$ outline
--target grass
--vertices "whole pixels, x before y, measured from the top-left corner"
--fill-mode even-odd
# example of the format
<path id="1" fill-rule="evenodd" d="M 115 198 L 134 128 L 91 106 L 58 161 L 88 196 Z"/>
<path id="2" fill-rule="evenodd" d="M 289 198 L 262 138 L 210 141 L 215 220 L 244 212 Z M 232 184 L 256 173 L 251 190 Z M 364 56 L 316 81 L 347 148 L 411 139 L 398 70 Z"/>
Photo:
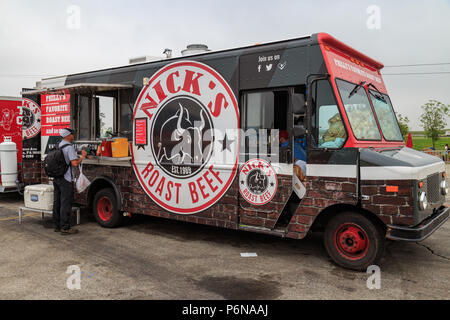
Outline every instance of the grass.
<path id="1" fill-rule="evenodd" d="M 432 142 L 431 138 L 427 138 L 422 136 L 414 136 L 413 134 L 412 138 L 413 142 L 413 148 L 417 150 L 421 151 L 426 148 L 432 147 Z M 436 150 L 444 150 L 445 143 L 450 145 L 450 137 L 442 137 L 435 141 L 435 146 Z"/>
<path id="2" fill-rule="evenodd" d="M 410 133 L 414 136 L 424 136 L 425 134 L 425 132 L 423 131 L 410 131 Z M 444 132 L 450 131 L 450 128 L 446 129 L 443 129 Z"/>

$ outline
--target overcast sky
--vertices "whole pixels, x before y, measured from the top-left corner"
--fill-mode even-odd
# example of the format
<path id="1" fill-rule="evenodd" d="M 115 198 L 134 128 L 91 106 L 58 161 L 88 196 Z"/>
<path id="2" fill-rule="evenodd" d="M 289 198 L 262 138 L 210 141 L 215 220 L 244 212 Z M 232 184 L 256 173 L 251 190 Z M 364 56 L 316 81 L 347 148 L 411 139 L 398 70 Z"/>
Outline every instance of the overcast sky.
<path id="1" fill-rule="evenodd" d="M 80 1 L 42 0 L 36 1 L 0 0 L 0 95 L 18 96 L 22 87 L 33 87 L 36 81 L 48 75 L 61 75 L 127 64 L 128 58 L 143 55 L 162 55 L 163 48 L 171 48 L 176 56 L 189 43 L 204 43 L 214 50 L 295 37 L 320 32 L 326 32 L 388 66 L 394 65 L 436 63 L 450 63 L 450 0 L 416 1 L 291 1 L 276 0 L 180 1 L 176 0 L 168 1 Z M 410 117 L 412 129 L 421 129 L 418 119 L 421 105 L 429 99 L 436 99 L 446 104 L 450 103 L 450 64 L 438 66 L 390 68 L 383 69 L 384 79 L 396 111 Z M 372 4 L 380 8 L 379 29 L 369 29 L 366 22 L 373 17 L 367 10 Z M 407 72 L 449 72 L 445 74 L 421 75 L 387 75 Z M 80 23 L 77 29 L 76 11 L 71 10 L 76 5 L 80 10 Z M 376 20 L 369 20 L 371 27 L 376 26 Z"/>

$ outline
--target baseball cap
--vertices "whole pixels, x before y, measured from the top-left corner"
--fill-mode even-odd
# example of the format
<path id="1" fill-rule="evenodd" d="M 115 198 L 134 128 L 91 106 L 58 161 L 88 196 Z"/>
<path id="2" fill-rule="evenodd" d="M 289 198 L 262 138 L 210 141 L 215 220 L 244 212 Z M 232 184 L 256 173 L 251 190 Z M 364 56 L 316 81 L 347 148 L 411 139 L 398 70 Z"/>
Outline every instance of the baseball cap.
<path id="1" fill-rule="evenodd" d="M 60 136 L 64 138 L 65 137 L 69 136 L 71 134 L 75 134 L 75 130 L 69 128 L 65 128 L 60 130 Z"/>
<path id="2" fill-rule="evenodd" d="M 284 130 L 281 130 L 279 133 L 279 138 L 289 139 L 287 138 L 289 138 L 289 134 L 288 131 Z"/>

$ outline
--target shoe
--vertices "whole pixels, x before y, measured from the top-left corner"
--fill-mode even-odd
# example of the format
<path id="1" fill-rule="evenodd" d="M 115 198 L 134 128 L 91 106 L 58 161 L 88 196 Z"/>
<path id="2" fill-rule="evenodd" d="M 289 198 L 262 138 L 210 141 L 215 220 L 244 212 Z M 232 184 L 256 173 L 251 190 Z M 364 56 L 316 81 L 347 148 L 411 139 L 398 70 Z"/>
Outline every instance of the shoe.
<path id="1" fill-rule="evenodd" d="M 78 229 L 71 228 L 69 229 L 61 229 L 60 231 L 61 235 L 66 235 L 77 234 L 79 232 Z"/>

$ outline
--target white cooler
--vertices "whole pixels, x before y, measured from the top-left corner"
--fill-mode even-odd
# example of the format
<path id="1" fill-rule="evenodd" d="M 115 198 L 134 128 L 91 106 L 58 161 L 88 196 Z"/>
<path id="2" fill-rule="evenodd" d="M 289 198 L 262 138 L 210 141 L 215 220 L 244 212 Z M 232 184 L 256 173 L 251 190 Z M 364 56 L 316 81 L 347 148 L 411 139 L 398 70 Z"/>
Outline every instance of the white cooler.
<path id="1" fill-rule="evenodd" d="M 45 184 L 39 184 L 35 185 L 25 186 L 24 199 L 25 207 L 35 209 L 46 210 L 50 211 L 53 210 L 53 194 L 54 190 L 53 185 Z"/>

